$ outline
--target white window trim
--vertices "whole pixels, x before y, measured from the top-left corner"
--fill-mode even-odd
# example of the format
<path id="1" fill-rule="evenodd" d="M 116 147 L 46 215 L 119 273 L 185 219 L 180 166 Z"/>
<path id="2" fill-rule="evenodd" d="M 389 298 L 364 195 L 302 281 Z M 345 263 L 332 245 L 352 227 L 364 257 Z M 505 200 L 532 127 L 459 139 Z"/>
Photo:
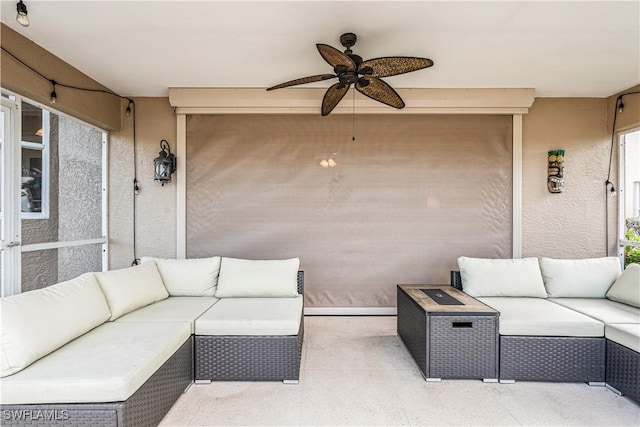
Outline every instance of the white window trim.
<path id="1" fill-rule="evenodd" d="M 21 212 L 22 219 L 49 219 L 50 181 L 50 112 L 42 107 L 36 105 L 36 107 L 41 108 L 42 112 L 42 131 L 43 129 L 42 143 L 36 143 L 25 141 L 21 141 L 21 148 L 25 148 L 29 149 L 42 151 L 42 167 L 41 212 Z M 32 105 L 30 102 L 21 100 Z"/>
<path id="2" fill-rule="evenodd" d="M 618 208 L 618 256 L 620 259 L 621 265 L 624 266 L 625 256 L 625 247 L 630 246 L 636 247 L 640 246 L 640 242 L 636 242 L 630 241 L 625 239 L 626 225 L 625 202 L 626 189 L 625 187 L 626 177 L 626 172 L 625 168 L 626 162 L 625 152 L 626 139 L 626 135 L 635 132 L 640 132 L 640 126 L 619 131 L 618 136 Z M 632 191 L 635 189 L 629 189 Z"/>
<path id="3" fill-rule="evenodd" d="M 633 190 L 633 212 L 634 210 L 636 216 L 640 217 L 640 181 L 636 181 L 632 183 L 634 187 Z"/>

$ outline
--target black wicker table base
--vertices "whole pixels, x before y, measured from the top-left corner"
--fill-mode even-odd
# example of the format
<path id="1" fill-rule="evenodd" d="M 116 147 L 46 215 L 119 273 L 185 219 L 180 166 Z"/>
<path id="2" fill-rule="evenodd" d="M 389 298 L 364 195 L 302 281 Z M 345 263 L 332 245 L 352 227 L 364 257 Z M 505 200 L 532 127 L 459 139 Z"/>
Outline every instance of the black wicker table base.
<path id="1" fill-rule="evenodd" d="M 182 393 L 191 384 L 193 369 L 193 338 L 191 337 L 126 401 L 106 403 L 48 404 L 0 405 L 2 425 L 11 426 L 53 426 L 96 427 L 100 426 L 117 427 L 127 426 L 136 427 L 157 426 Z"/>
<path id="2" fill-rule="evenodd" d="M 416 286 L 397 285 L 397 332 L 427 381 L 437 381 L 441 379 L 481 379 L 492 382 L 497 381 L 498 376 L 497 337 L 498 316 L 496 311 L 485 306 L 486 312 L 478 312 L 476 307 L 465 304 L 453 306 L 444 305 L 440 308 L 422 305 L 414 298 Z M 459 294 L 448 288 L 447 293 L 452 293 L 459 298 Z M 417 289 L 422 292 L 422 288 Z"/>

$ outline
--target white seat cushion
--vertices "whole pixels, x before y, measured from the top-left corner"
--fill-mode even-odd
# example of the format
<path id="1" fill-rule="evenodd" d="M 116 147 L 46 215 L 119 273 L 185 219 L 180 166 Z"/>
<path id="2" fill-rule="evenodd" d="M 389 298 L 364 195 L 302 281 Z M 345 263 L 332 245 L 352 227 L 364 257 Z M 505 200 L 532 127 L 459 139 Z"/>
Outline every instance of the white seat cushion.
<path id="1" fill-rule="evenodd" d="M 500 312 L 499 323 L 499 333 L 503 335 L 532 336 L 584 337 L 604 337 L 604 324 L 597 320 L 566 308 L 545 299 L 531 298 L 485 297 L 478 300 Z"/>
<path id="2" fill-rule="evenodd" d="M 43 403 L 80 403 L 124 401 L 134 393 L 190 337 L 189 327 L 187 323 L 133 322 L 109 322 L 78 338 L 22 371 L 3 380 L 1 386 L 1 403 L 6 404 Z"/>
<path id="3" fill-rule="evenodd" d="M 606 338 L 617 343 L 635 351 L 636 352 L 640 353 L 640 324 L 613 324 L 605 326 L 605 334 Z"/>
<path id="4" fill-rule="evenodd" d="M 274 297 L 297 297 L 297 275 L 300 263 L 298 258 L 283 260 L 249 260 L 230 258 L 222 258 L 217 290 L 215 296 L 219 298 L 237 298 L 246 297 L 251 298 Z"/>
<path id="5" fill-rule="evenodd" d="M 189 259 L 165 259 L 146 257 L 142 257 L 141 261 L 143 264 L 150 261 L 155 261 L 165 286 L 170 296 L 214 296 L 216 291 L 221 261 L 220 257 Z"/>
<path id="6" fill-rule="evenodd" d="M 629 264 L 621 275 L 616 280 L 608 291 L 606 295 L 608 299 L 640 308 L 640 265 L 636 264 Z"/>
<path id="7" fill-rule="evenodd" d="M 587 298 L 554 298 L 549 300 L 558 304 L 596 319 L 606 324 L 617 323 L 640 323 L 640 309 L 638 308 L 605 299 Z"/>
<path id="8" fill-rule="evenodd" d="M 195 328 L 195 320 L 219 300 L 214 297 L 170 297 L 166 299 L 152 304 L 134 311 L 123 316 L 116 320 L 116 322 L 188 322 L 190 325 L 190 330 L 193 335 Z"/>
<path id="9" fill-rule="evenodd" d="M 4 377 L 20 371 L 35 361 L 59 348 L 68 342 L 107 321 L 111 314 L 104 296 L 92 272 L 72 280 L 41 289 L 0 299 L 0 351 L 1 369 L 0 376 Z"/>
<path id="10" fill-rule="evenodd" d="M 125 314 L 137 309 L 168 297 L 168 293 L 163 283 L 155 262 L 147 262 L 147 263 L 127 268 L 98 273 L 96 273 L 96 277 L 107 300 L 111 312 L 111 316 L 109 320 L 114 320 Z"/>
<path id="11" fill-rule="evenodd" d="M 537 258 L 509 259 L 487 259 L 459 257 L 458 262 L 464 292 L 475 297 L 532 297 L 547 298 Z"/>
<path id="12" fill-rule="evenodd" d="M 228 298 L 222 299 L 196 320 L 195 335 L 297 335 L 299 330 L 303 307 L 303 297 L 299 296 L 295 298 Z"/>
<path id="13" fill-rule="evenodd" d="M 540 258 L 540 266 L 547 293 L 550 297 L 589 298 L 604 298 L 606 293 L 620 274 L 620 260 L 615 257 L 605 257 L 600 258 L 568 260 Z"/>

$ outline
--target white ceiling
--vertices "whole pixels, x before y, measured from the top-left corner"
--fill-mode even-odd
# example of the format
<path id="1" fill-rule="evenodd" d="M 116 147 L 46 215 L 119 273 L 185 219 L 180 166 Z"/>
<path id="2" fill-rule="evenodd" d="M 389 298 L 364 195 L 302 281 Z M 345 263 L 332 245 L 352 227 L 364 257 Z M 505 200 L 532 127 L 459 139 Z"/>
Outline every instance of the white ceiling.
<path id="1" fill-rule="evenodd" d="M 26 1 L 31 27 L 23 28 L 15 21 L 16 1 L 2 0 L 0 15 L 2 22 L 123 96 L 166 96 L 170 87 L 240 87 L 263 88 L 299 77 L 332 72 L 331 68 L 318 54 L 315 43 L 326 43 L 340 49 L 339 36 L 345 32 L 355 32 L 359 39 L 353 51 L 364 58 L 399 55 L 428 57 L 436 63 L 432 68 L 384 79 L 396 88 L 535 88 L 537 96 L 605 97 L 640 83 L 640 0 L 617 2 L 579 2 L 397 1 L 199 1 Z M 331 82 L 315 83 L 327 88 Z"/>

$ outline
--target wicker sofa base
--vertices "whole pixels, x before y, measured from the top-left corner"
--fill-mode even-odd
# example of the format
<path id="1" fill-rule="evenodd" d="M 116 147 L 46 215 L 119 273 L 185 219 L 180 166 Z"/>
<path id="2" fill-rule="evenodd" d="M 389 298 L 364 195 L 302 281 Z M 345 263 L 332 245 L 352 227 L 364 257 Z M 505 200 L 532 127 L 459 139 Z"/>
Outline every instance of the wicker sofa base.
<path id="1" fill-rule="evenodd" d="M 299 331 L 297 335 L 285 336 L 217 336 L 195 335 L 195 381 L 297 381 L 299 376 L 303 337 L 304 333 L 303 319 L 301 318 Z"/>
<path id="2" fill-rule="evenodd" d="M 605 382 L 605 337 L 554 337 L 532 336 L 500 336 L 500 350 L 499 377 L 501 381 L 517 380 L 528 381 L 570 382 Z"/>
<path id="3" fill-rule="evenodd" d="M 0 414 L 2 425 L 11 426 L 111 426 L 115 427 L 128 426 L 138 427 L 157 426 L 172 406 L 192 381 L 193 369 L 193 337 L 191 337 L 128 399 L 122 402 L 99 403 L 0 405 Z"/>
<path id="4" fill-rule="evenodd" d="M 606 383 L 639 404 L 640 404 L 640 353 L 607 339 L 607 354 Z"/>

